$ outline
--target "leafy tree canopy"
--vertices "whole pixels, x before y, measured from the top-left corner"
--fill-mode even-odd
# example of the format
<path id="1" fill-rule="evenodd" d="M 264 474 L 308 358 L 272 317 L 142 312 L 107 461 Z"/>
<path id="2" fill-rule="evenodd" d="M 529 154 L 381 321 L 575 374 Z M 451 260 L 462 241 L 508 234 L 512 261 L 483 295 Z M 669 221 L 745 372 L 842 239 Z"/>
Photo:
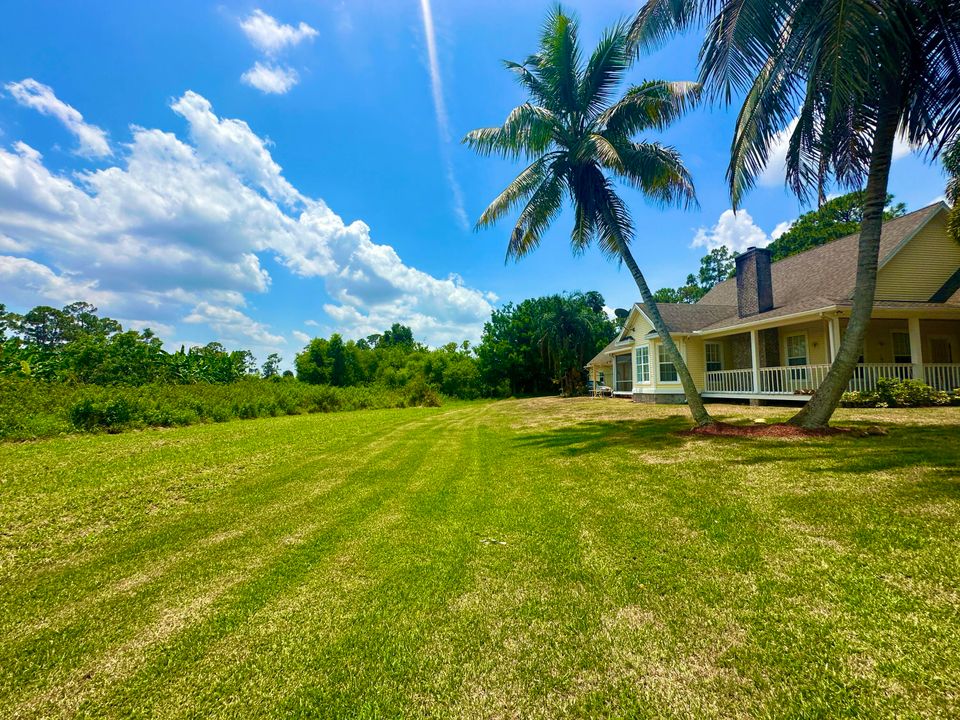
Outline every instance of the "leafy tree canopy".
<path id="1" fill-rule="evenodd" d="M 863 191 L 855 191 L 829 200 L 817 209 L 801 215 L 788 231 L 768 245 L 773 261 L 779 260 L 851 234 L 859 232 L 863 219 L 865 195 Z M 894 196 L 888 193 L 884 213 L 884 219 L 889 220 L 903 215 L 906 211 L 905 203 L 894 203 Z"/>

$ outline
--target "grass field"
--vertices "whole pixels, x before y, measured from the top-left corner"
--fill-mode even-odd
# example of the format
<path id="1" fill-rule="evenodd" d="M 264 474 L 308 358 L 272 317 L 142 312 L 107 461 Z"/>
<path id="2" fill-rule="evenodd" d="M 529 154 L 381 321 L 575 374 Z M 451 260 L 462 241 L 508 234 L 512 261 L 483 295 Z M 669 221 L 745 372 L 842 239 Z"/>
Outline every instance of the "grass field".
<path id="1" fill-rule="evenodd" d="M 960 409 L 841 411 L 839 421 L 890 424 L 889 436 L 803 440 L 690 438 L 673 433 L 688 426 L 682 410 L 609 401 L 549 399 L 290 417 L 0 445 L 0 717 L 358 717 L 515 718 L 598 717 L 946 717 L 960 712 Z M 783 417 L 784 409 L 715 408 L 721 415 Z"/>

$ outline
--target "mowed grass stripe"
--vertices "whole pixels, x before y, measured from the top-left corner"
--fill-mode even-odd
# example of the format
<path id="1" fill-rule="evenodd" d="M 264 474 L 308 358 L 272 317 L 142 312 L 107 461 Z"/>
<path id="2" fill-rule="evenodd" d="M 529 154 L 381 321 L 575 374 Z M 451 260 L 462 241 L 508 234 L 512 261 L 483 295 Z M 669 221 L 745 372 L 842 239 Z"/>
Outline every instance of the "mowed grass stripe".
<path id="1" fill-rule="evenodd" d="M 105 588 L 135 584 L 143 565 L 148 563 L 148 574 L 155 575 L 157 566 L 174 561 L 171 548 L 183 555 L 193 554 L 205 545 L 215 545 L 247 532 L 247 517 L 252 513 L 266 515 L 291 512 L 312 493 L 325 492 L 349 473 L 351 464 L 335 462 L 345 450 L 341 436 L 322 438 L 323 431 L 331 432 L 334 427 L 314 426 L 300 454 L 282 448 L 272 453 L 275 464 L 247 463 L 244 474 L 237 474 L 227 486 L 219 488 L 216 480 L 210 481 L 213 491 L 186 497 L 178 505 L 159 515 L 151 512 L 152 498 L 170 491 L 162 470 L 177 466 L 181 477 L 188 477 L 207 462 L 218 468 L 250 455 L 237 448 L 228 458 L 193 457 L 188 464 L 159 450 L 145 457 L 131 480 L 139 485 L 141 476 L 152 480 L 143 484 L 144 497 L 133 502 L 123 502 L 124 494 L 102 489 L 101 477 L 122 477 L 129 471 L 125 463 L 102 472 L 99 467 L 92 480 L 99 492 L 93 505 L 112 503 L 128 511 L 97 543 L 85 542 L 82 552 L 73 554 L 73 562 L 50 567 L 44 561 L 30 557 L 30 547 L 21 549 L 22 563 L 37 568 L 33 574 L 18 574 L 14 593 L 4 599 L 16 606 L 26 596 L 45 598 L 62 609 L 70 600 L 48 593 L 49 586 L 69 589 L 69 596 L 77 597 Z M 380 419 L 372 419 L 353 431 L 352 448 L 382 443 L 389 433 L 402 432 L 403 427 L 417 421 L 407 418 L 395 428 L 385 427 Z M 236 422 L 233 427 L 246 432 L 226 439 L 222 444 L 242 449 L 250 441 L 250 425 Z M 140 439 L 118 435 L 104 440 L 129 443 Z M 44 544 L 56 544 L 58 535 L 51 531 Z M 309 478 L 309 489 L 301 489 L 304 478 Z M 323 473 L 310 472 L 312 466 L 322 467 Z M 363 453 L 372 458 L 374 451 L 366 449 Z M 323 442 L 316 443 L 315 429 Z M 277 464 L 276 458 L 287 458 Z"/>
<path id="2" fill-rule="evenodd" d="M 58 628 L 34 638 L 27 648 L 10 646 L 11 655 L 4 658 L 5 673 L 14 681 L 33 665 L 55 660 L 58 672 L 51 685 L 60 685 L 71 669 L 85 677 L 94 674 L 81 662 L 87 658 L 82 637 L 93 635 L 108 646 L 104 656 L 114 655 L 112 648 L 126 643 L 141 644 L 138 638 L 145 633 L 149 635 L 151 624 L 147 623 L 146 630 L 131 632 L 137 625 L 136 620 L 154 618 L 169 625 L 170 606 L 184 605 L 189 608 L 189 602 L 178 600 L 197 588 L 199 594 L 225 572 L 253 572 L 276 547 L 283 547 L 279 540 L 304 532 L 302 525 L 307 518 L 320 517 L 340 535 L 351 528 L 346 522 L 353 507 L 361 503 L 375 486 L 344 482 L 329 503 L 319 505 L 310 498 L 313 484 L 319 481 L 326 485 L 330 472 L 364 477 L 373 472 L 388 471 L 392 458 L 385 467 L 378 459 L 380 455 L 389 455 L 396 449 L 385 439 L 394 431 L 377 419 L 378 429 L 352 447 L 342 438 L 340 442 L 343 449 L 355 451 L 358 458 L 365 458 L 358 468 L 344 462 L 333 469 L 326 465 L 320 476 L 310 473 L 309 466 L 296 465 L 293 472 L 279 473 L 279 479 L 268 476 L 253 498 L 246 497 L 239 508 L 231 508 L 227 517 L 233 527 L 239 521 L 247 526 L 239 541 L 235 538 L 196 556 L 188 563 L 172 566 L 167 575 L 157 579 L 167 581 L 147 583 L 133 596 L 116 597 L 95 612 L 81 617 L 74 627 Z M 283 487 L 287 493 L 274 499 L 281 512 L 263 515 L 248 506 L 262 498 L 262 487 Z M 50 639 L 73 638 L 65 653 L 62 648 L 55 658 L 35 657 L 51 646 Z M 418 453 L 430 450 L 417 436 L 398 434 L 393 437 L 415 443 Z M 162 533 L 178 542 L 179 523 Z M 134 620 L 131 625 L 120 621 L 119 612 Z M 406 426 L 410 417 L 394 416 Z M 217 507 L 215 517 L 223 519 L 223 512 Z M 298 505 L 303 505 L 302 515 L 297 513 Z M 378 450 L 368 450 L 368 446 L 378 446 Z M 129 554 L 136 556 L 135 548 Z"/>
<path id="3" fill-rule="evenodd" d="M 91 492 L 87 461 L 117 489 L 113 520 L 81 553 L 70 533 L 15 553 L 11 577 L 43 578 L 24 594 L 4 579 L 3 597 L 18 593 L 8 638 L 28 648 L 32 666 L 16 651 L 2 657 L 20 668 L 0 690 L 0 715 L 70 717 L 603 717 L 950 716 L 960 712 L 960 480 L 960 412 L 844 412 L 843 423 L 899 421 L 888 437 L 779 441 L 697 440 L 673 434 L 688 423 L 676 410 L 605 401 L 532 400 L 244 423 L 185 429 L 183 464 L 200 469 L 181 499 L 152 514 L 143 512 L 143 499 L 176 483 L 152 448 L 118 445 L 114 466 L 84 445 L 77 454 L 78 495 L 52 500 L 43 493 L 71 493 L 71 481 L 44 476 L 37 508 L 73 503 L 77 517 L 95 517 L 108 499 Z M 28 449 L 39 462 L 64 465 L 55 446 L 38 443 Z M 39 616 L 45 607 L 59 632 L 16 631 Z M 19 500 L 20 528 L 43 525 Z M 739 414 L 776 418 L 784 410 L 737 408 Z M 258 460 L 236 473 L 245 456 Z M 84 590 L 74 595 L 57 578 Z M 112 579 L 101 591 L 92 579 Z"/>

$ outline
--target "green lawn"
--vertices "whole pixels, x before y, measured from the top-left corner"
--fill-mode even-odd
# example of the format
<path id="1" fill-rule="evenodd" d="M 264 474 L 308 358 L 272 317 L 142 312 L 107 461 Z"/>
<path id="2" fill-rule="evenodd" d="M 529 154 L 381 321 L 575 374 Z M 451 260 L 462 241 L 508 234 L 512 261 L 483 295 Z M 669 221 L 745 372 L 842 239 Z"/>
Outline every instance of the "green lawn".
<path id="1" fill-rule="evenodd" d="M 841 411 L 837 420 L 890 424 L 889 436 L 779 440 L 699 439 L 673 434 L 689 425 L 681 408 L 646 407 L 618 401 L 551 399 L 288 417 L 0 446 L 0 717 L 435 717 L 439 718 L 618 717 L 943 717 L 960 715 L 960 409 Z M 713 408 L 728 417 L 785 417 L 785 409 Z"/>

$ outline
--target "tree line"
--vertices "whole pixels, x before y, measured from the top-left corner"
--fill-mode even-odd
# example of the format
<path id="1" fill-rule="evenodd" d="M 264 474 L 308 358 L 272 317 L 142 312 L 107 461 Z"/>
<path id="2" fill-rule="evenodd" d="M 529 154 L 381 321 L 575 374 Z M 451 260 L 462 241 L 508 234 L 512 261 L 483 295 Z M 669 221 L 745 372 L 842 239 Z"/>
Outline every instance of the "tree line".
<path id="1" fill-rule="evenodd" d="M 281 371 L 282 357 L 272 353 L 259 368 L 251 351 L 244 349 L 229 350 L 219 342 L 168 352 L 153 331 L 126 329 L 117 320 L 99 315 L 97 307 L 82 301 L 62 307 L 38 306 L 20 315 L 0 304 L 0 376 L 56 383 L 104 386 L 158 386 L 202 383 L 223 384 L 258 378 L 270 381 L 289 381 L 339 388 L 374 386 L 424 397 L 432 393 L 463 399 L 521 394 L 576 393 L 582 389 L 585 363 L 612 339 L 616 329 L 604 310 L 604 299 L 598 292 L 574 292 L 534 298 L 496 310 L 484 327 L 481 343 L 474 347 L 467 341 L 432 348 L 416 340 L 411 328 L 398 323 L 381 333 L 355 340 L 343 338 L 339 333 L 313 339 L 294 358 L 295 371 Z"/>

